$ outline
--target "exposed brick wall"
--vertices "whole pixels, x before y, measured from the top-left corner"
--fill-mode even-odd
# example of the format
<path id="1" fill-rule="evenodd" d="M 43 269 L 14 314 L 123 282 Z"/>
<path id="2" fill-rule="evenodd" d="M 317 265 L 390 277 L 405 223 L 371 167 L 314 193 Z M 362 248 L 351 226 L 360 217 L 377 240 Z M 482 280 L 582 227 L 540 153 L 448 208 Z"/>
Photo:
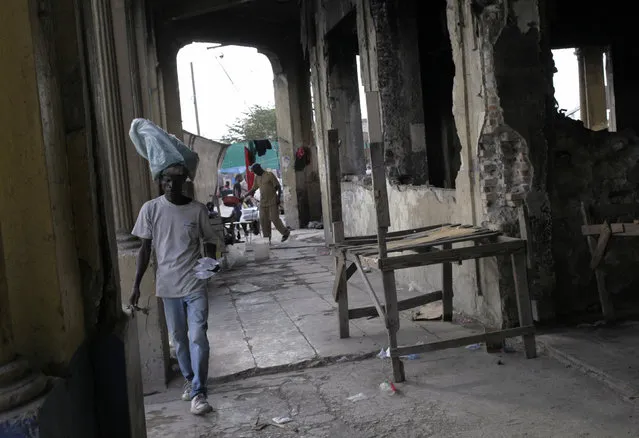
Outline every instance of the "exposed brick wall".
<path id="1" fill-rule="evenodd" d="M 478 164 L 480 191 L 482 199 L 482 225 L 498 229 L 511 236 L 519 236 L 518 206 L 527 205 L 531 218 L 534 270 L 530 272 L 531 295 L 539 304 L 542 318 L 552 313 L 552 293 L 554 286 L 554 265 L 551 248 L 551 213 L 546 188 L 546 168 L 548 149 L 545 134 L 545 127 L 550 76 L 547 61 L 542 55 L 539 23 L 517 15 L 522 12 L 534 15 L 538 3 L 534 0 L 518 0 L 525 5 L 524 12 L 509 0 L 496 1 L 477 15 L 482 54 L 486 116 L 479 142 Z M 512 275 L 509 260 L 501 260 L 499 276 L 503 321 L 506 326 L 517 324 L 517 316 Z"/>

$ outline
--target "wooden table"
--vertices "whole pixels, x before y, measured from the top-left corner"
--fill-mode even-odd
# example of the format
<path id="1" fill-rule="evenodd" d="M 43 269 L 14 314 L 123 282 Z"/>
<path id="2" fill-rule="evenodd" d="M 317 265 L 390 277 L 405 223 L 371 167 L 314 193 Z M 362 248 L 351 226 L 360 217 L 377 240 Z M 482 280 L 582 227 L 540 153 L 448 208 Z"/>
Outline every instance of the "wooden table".
<path id="1" fill-rule="evenodd" d="M 390 353 L 395 381 L 405 381 L 405 375 L 400 356 L 457 347 L 480 342 L 495 343 L 510 337 L 522 336 L 527 358 L 533 358 L 537 356 L 532 312 L 527 279 L 527 241 L 504 236 L 499 232 L 477 227 L 457 224 L 442 224 L 429 227 L 386 234 L 386 255 L 380 256 L 376 236 L 368 236 L 345 238 L 331 246 L 336 260 L 336 274 L 332 295 L 338 304 L 340 337 L 349 337 L 349 320 L 380 315 L 389 334 Z M 443 300 L 443 321 L 453 321 L 453 292 L 452 263 L 494 256 L 510 256 L 515 282 L 520 327 L 424 344 L 402 347 L 397 346 L 397 332 L 400 326 L 399 311 L 414 308 L 439 300 Z M 394 270 L 442 264 L 442 291 L 435 291 L 398 302 Z M 352 309 L 348 307 L 348 281 L 358 271 L 372 300 L 372 306 Z M 383 272 L 384 303 L 379 299 L 366 274 L 365 267 Z"/>

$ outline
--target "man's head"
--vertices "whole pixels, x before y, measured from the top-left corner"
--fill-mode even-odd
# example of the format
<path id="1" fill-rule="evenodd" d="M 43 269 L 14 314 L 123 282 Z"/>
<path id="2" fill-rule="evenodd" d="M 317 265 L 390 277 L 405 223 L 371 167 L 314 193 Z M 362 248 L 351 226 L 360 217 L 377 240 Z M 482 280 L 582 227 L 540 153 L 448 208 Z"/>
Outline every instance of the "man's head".
<path id="1" fill-rule="evenodd" d="M 243 181 L 243 177 L 242 174 L 237 174 L 235 178 L 236 182 L 239 183 Z"/>
<path id="2" fill-rule="evenodd" d="M 257 175 L 260 176 L 264 174 L 264 171 L 260 164 L 256 163 L 251 166 L 251 171 Z"/>
<path id="3" fill-rule="evenodd" d="M 225 188 L 230 188 L 230 181 L 226 181 L 225 184 Z"/>
<path id="4" fill-rule="evenodd" d="M 166 197 L 170 200 L 174 200 L 178 199 L 182 196 L 183 186 L 187 179 L 188 175 L 187 169 L 183 165 L 180 164 L 174 165 L 162 171 L 160 178 L 161 187 L 164 192 Z"/>

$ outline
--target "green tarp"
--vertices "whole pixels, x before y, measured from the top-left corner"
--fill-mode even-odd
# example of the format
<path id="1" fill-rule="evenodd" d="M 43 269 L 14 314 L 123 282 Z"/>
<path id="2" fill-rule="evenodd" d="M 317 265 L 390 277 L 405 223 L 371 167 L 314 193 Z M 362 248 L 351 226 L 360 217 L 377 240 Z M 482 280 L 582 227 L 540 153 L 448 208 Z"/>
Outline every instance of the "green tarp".
<path id="1" fill-rule="evenodd" d="M 244 150 L 248 143 L 247 142 L 231 144 L 227 149 L 221 169 L 222 173 L 226 169 L 234 169 L 241 168 L 245 169 L 245 154 Z M 276 141 L 271 141 L 272 149 L 268 149 L 264 156 L 256 156 L 256 162 L 260 164 L 265 169 L 280 170 L 279 151 L 279 143 Z"/>

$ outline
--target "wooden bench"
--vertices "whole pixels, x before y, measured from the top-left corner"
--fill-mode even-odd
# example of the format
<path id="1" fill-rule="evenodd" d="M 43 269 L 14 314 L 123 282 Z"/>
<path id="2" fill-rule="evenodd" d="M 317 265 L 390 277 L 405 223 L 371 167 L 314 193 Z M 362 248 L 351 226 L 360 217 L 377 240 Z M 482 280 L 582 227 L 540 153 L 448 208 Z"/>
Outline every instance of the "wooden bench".
<path id="1" fill-rule="evenodd" d="M 606 285 L 604 272 L 600 265 L 607 251 L 609 242 L 612 237 L 639 237 L 639 221 L 635 218 L 639 218 L 639 203 L 625 204 L 614 204 L 588 205 L 581 202 L 581 213 L 583 221 L 582 235 L 586 237 L 591 255 L 590 269 L 594 270 L 604 320 L 610 322 L 615 320 L 615 311 Z"/>

